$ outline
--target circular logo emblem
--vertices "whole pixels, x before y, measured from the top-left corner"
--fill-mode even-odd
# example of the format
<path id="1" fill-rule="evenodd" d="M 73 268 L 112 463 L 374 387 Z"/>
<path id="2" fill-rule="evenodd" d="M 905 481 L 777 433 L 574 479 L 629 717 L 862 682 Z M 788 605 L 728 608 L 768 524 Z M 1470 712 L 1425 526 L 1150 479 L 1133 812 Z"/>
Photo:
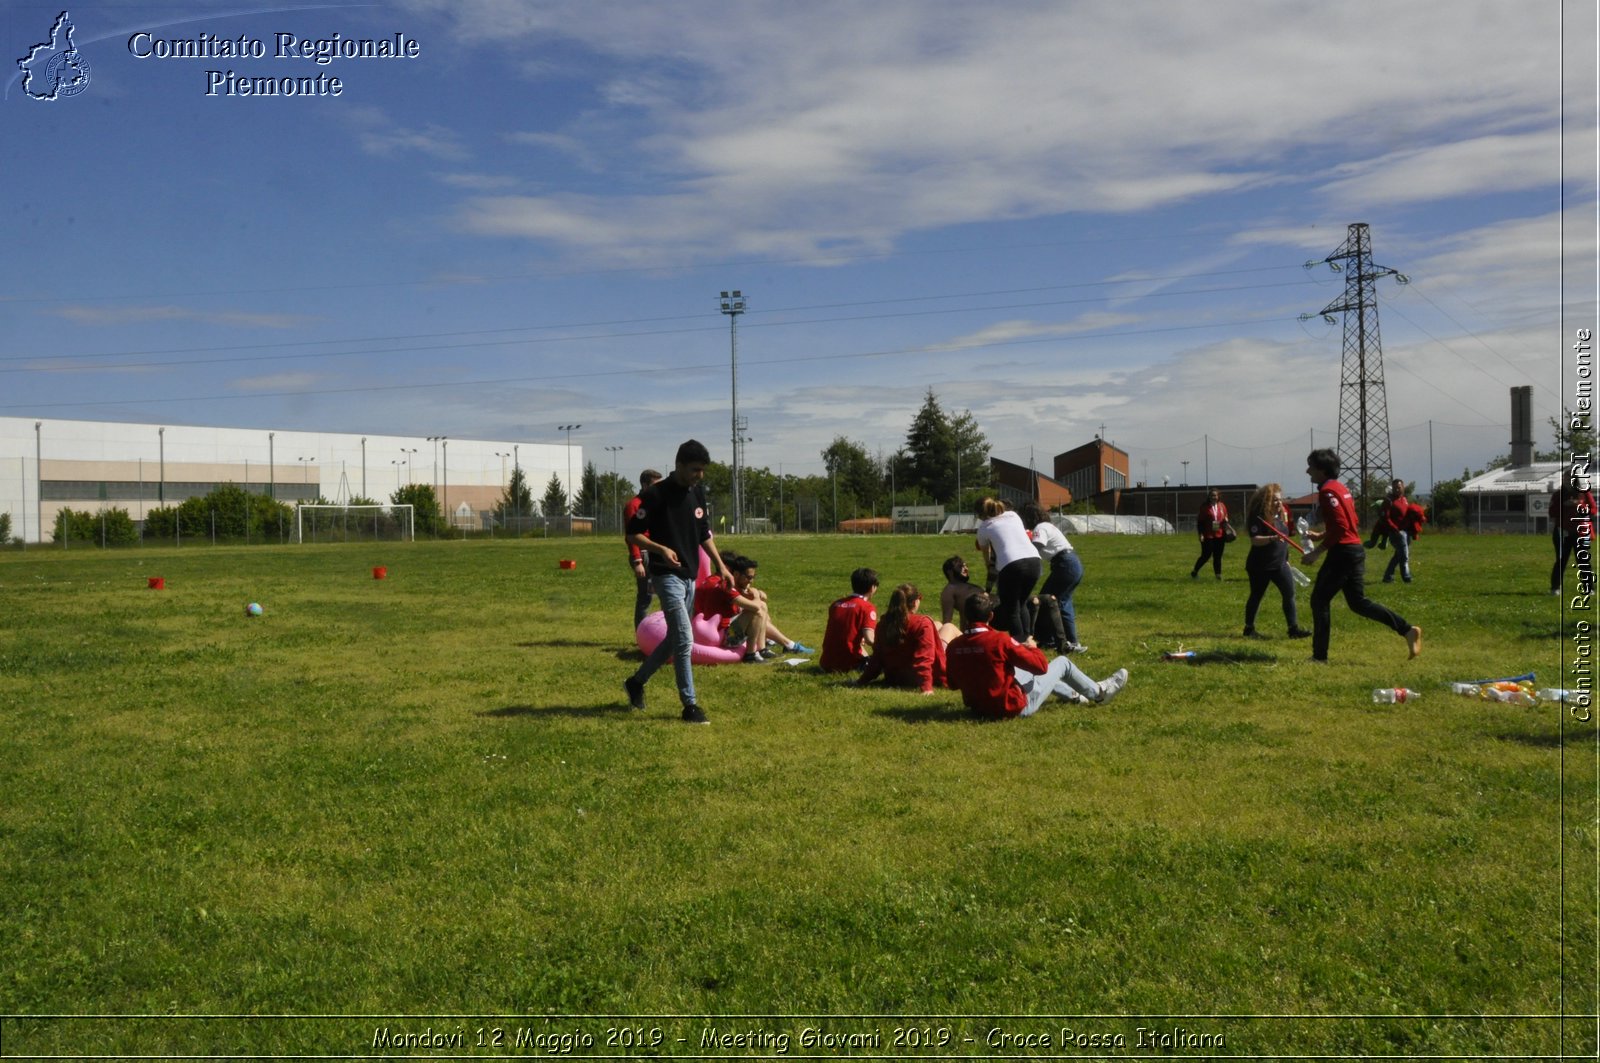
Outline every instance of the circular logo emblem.
<path id="1" fill-rule="evenodd" d="M 703 508 L 697 506 L 694 512 L 695 519 L 703 519 L 705 515 L 705 512 Z"/>
<path id="2" fill-rule="evenodd" d="M 75 49 L 54 55 L 47 64 L 45 79 L 54 97 L 74 97 L 86 89 L 90 81 L 90 66 L 80 52 Z"/>

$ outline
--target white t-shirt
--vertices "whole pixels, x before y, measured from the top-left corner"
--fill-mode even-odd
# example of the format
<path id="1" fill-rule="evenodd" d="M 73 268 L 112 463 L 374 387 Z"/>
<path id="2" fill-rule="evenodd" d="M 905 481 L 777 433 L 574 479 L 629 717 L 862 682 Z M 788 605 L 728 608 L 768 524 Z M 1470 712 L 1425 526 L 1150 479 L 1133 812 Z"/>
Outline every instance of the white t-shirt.
<path id="1" fill-rule="evenodd" d="M 1056 525 L 1049 521 L 1045 521 L 1036 526 L 1032 533 L 1032 539 L 1042 559 L 1048 562 L 1057 554 L 1072 549 L 1068 540 Z"/>
<path id="2" fill-rule="evenodd" d="M 1018 514 L 1010 510 L 980 523 L 976 538 L 978 545 L 992 547 L 996 555 L 996 570 L 1002 570 L 1014 561 L 1038 558 L 1038 554 Z"/>

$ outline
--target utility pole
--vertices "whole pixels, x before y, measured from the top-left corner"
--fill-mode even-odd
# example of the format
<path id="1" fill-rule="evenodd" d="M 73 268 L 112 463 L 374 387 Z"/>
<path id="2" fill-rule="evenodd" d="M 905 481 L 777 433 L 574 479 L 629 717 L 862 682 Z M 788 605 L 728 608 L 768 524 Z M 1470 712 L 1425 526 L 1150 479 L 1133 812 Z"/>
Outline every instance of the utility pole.
<path id="1" fill-rule="evenodd" d="M 1378 473 L 1385 482 L 1394 478 L 1375 287 L 1378 280 L 1391 275 L 1402 285 L 1410 280 L 1397 270 L 1372 263 L 1369 226 L 1364 223 L 1349 224 L 1346 242 L 1322 261 L 1334 271 L 1345 274 L 1345 295 L 1321 310 L 1321 316 L 1332 325 L 1335 314 L 1343 314 L 1343 354 L 1337 451 L 1344 469 L 1356 468 L 1359 472 L 1360 519 L 1365 523 L 1369 513 L 1368 483 Z M 1306 263 L 1308 270 L 1319 263 L 1314 261 Z"/>
<path id="2" fill-rule="evenodd" d="M 744 433 L 748 423 L 738 415 L 737 331 L 736 326 L 738 316 L 745 312 L 746 301 L 740 290 L 720 292 L 720 312 L 729 317 L 730 326 L 731 403 L 732 487 L 733 532 L 737 534 L 742 527 L 742 491 L 741 476 Z"/>

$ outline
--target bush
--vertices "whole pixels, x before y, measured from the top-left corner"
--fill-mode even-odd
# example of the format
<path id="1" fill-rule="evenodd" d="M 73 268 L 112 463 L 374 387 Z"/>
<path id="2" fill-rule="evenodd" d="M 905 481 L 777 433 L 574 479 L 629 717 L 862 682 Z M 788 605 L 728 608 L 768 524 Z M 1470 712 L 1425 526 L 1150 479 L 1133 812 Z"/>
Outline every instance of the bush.
<path id="1" fill-rule="evenodd" d="M 97 512 L 62 509 L 57 514 L 51 538 L 55 543 L 65 545 L 78 542 L 108 547 L 134 545 L 139 541 L 138 531 L 127 510 L 120 508 L 111 508 Z"/>
<path id="2" fill-rule="evenodd" d="M 0 546 L 8 544 L 11 538 L 11 529 L 12 519 L 10 513 L 0 513 Z"/>

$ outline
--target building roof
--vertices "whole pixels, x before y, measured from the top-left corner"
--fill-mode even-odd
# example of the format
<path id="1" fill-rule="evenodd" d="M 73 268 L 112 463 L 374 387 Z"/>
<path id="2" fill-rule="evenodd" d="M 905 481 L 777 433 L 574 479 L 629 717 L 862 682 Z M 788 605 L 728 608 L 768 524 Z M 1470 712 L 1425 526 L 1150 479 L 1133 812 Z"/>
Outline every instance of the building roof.
<path id="1" fill-rule="evenodd" d="M 1528 465 L 1501 467 L 1467 480 L 1461 488 L 1463 493 L 1480 494 L 1549 494 L 1560 486 L 1565 468 L 1564 464 L 1559 462 L 1536 462 Z"/>

